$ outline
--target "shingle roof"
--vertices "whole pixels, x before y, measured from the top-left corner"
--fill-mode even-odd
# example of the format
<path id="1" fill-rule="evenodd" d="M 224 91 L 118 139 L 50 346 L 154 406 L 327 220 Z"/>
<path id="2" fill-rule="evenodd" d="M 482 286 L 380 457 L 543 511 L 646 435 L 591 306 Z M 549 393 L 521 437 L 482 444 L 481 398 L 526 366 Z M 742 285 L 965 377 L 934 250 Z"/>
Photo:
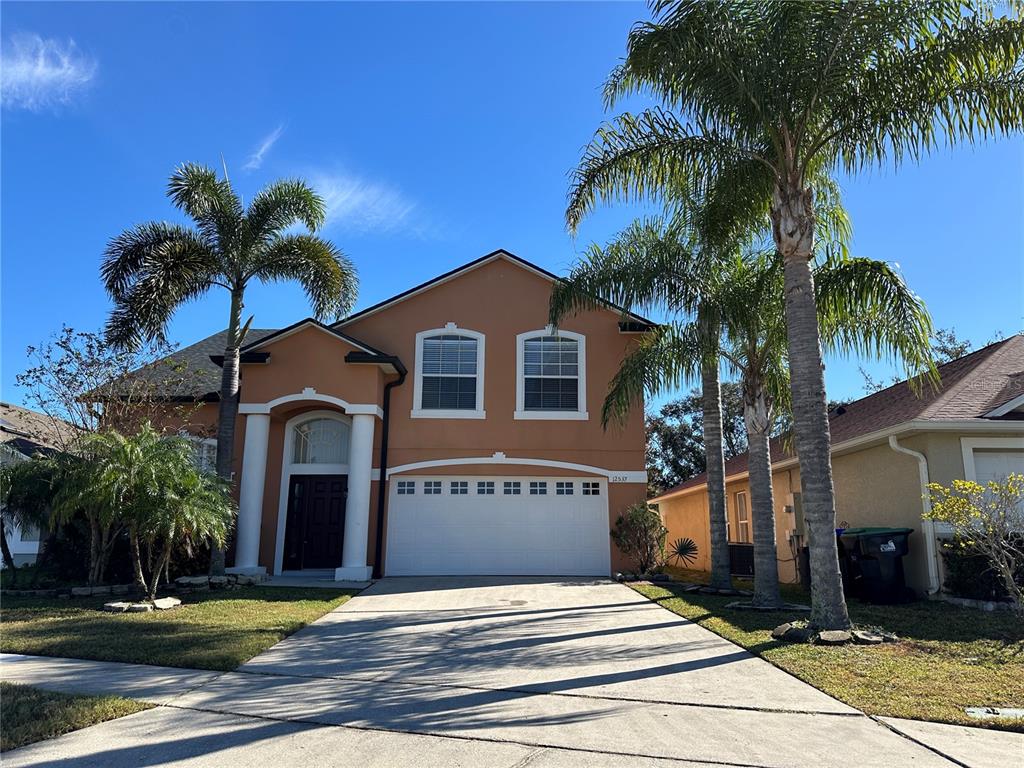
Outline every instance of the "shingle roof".
<path id="1" fill-rule="evenodd" d="M 210 359 L 211 355 L 223 355 L 225 347 L 227 331 L 223 330 L 210 336 L 178 350 L 166 357 L 136 371 L 131 375 L 147 378 L 170 379 L 168 386 L 158 393 L 165 397 L 178 398 L 217 399 L 220 385 L 221 368 Z M 278 329 L 254 329 L 250 328 L 245 338 L 245 344 L 249 345 L 275 332 Z M 182 373 L 178 375 L 168 375 L 167 364 L 182 366 Z"/>
<path id="2" fill-rule="evenodd" d="M 45 414 L 4 402 L 0 402 L 0 443 L 18 452 L 28 456 L 38 452 L 48 452 L 64 449 L 78 435 L 78 430 L 72 425 L 60 419 L 51 418 Z"/>
<path id="3" fill-rule="evenodd" d="M 909 421 L 941 421 L 977 419 L 1006 402 L 1024 394 L 1024 334 L 1017 334 L 937 367 L 941 383 L 937 390 L 927 383 L 920 385 L 917 391 L 905 380 L 839 408 L 829 414 L 832 446 Z M 743 453 L 728 460 L 725 465 L 726 478 L 747 472 L 747 454 Z M 778 437 L 771 440 L 770 449 L 773 462 L 793 456 L 793 450 L 787 450 L 787 441 Z M 661 498 L 706 483 L 703 473 L 657 495 Z"/>

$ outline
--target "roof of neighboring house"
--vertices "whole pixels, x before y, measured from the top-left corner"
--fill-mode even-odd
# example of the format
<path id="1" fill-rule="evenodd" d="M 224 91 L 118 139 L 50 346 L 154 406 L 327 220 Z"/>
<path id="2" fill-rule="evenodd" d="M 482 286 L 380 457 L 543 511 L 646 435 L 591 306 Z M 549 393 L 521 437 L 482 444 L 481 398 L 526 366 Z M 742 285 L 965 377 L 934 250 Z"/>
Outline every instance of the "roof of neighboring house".
<path id="1" fill-rule="evenodd" d="M 4 402 L 0 402 L 0 443 L 10 449 L 27 456 L 40 452 L 47 453 L 63 449 L 78 433 L 77 428 L 66 422 L 32 410 Z"/>
<path id="2" fill-rule="evenodd" d="M 1024 333 L 1004 339 L 937 367 L 941 383 L 937 389 L 927 382 L 917 383 L 917 392 L 909 379 L 905 380 L 834 410 L 828 415 L 833 448 L 856 438 L 910 421 L 948 421 L 981 419 L 1000 406 L 1024 395 Z M 773 462 L 794 456 L 788 441 L 776 436 L 771 442 L 770 449 Z M 704 484 L 706 479 L 703 473 L 661 493 L 655 501 Z M 747 454 L 743 453 L 728 460 L 725 466 L 726 478 L 747 472 Z M 1021 419 L 1020 414 L 1011 412 L 991 420 Z"/>

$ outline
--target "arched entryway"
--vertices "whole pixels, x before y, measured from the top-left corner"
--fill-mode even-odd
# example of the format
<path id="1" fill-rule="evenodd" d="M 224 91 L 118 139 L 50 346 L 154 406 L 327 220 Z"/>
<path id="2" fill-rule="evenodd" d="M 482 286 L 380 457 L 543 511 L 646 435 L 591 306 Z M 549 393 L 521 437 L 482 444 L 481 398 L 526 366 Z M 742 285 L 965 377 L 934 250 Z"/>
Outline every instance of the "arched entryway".
<path id="1" fill-rule="evenodd" d="M 351 419 L 338 411 L 320 410 L 305 412 L 286 421 L 282 461 L 281 498 L 278 517 L 274 572 L 315 569 L 334 569 L 341 566 L 348 485 Z"/>

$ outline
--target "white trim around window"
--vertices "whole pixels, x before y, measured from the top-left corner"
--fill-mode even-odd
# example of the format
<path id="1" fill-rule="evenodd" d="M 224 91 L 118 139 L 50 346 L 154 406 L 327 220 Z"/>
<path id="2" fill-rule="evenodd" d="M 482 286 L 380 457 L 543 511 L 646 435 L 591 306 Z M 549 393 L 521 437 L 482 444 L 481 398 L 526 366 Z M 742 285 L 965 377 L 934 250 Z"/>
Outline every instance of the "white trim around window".
<path id="1" fill-rule="evenodd" d="M 518 420 L 589 420 L 589 415 L 586 406 L 586 340 L 584 335 L 569 331 L 557 329 L 550 325 L 545 328 L 518 334 L 516 338 L 516 409 L 513 417 Z M 575 340 L 577 344 L 577 409 L 569 411 L 539 410 L 527 410 L 525 406 L 525 344 L 528 339 L 550 336 Z"/>
<path id="2" fill-rule="evenodd" d="M 413 405 L 411 418 L 444 419 L 486 419 L 484 403 L 485 337 L 482 333 L 458 327 L 455 323 L 447 323 L 444 328 L 422 331 L 416 334 Z M 426 339 L 437 336 L 450 336 L 450 335 L 467 337 L 476 340 L 476 393 L 474 409 L 426 409 L 422 408 L 423 386 L 423 343 Z"/>

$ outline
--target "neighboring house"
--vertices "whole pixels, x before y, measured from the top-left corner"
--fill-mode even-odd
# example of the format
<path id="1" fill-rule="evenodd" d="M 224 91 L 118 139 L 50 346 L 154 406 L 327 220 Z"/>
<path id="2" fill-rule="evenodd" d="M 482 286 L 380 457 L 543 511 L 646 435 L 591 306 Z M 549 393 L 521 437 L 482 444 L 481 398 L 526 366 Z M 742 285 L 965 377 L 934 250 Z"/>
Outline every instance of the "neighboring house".
<path id="1" fill-rule="evenodd" d="M 601 427 L 600 410 L 607 388 L 631 342 L 651 324 L 611 306 L 571 317 L 556 331 L 547 326 L 549 296 L 556 276 L 505 251 L 497 251 L 328 326 L 308 318 L 282 330 L 250 330 L 242 351 L 240 406 L 234 459 L 240 503 L 232 569 L 243 573 L 332 569 L 337 579 L 365 579 L 372 575 L 484 574 L 606 575 L 625 564 L 610 543 L 609 529 L 620 512 L 646 496 L 643 407 L 639 404 L 623 426 Z M 194 368 L 222 363 L 223 333 L 176 352 Z M 209 444 L 217 413 L 216 393 L 195 392 L 202 405 L 188 428 Z"/>
<path id="2" fill-rule="evenodd" d="M 5 464 L 27 461 L 38 454 L 46 454 L 65 449 L 76 433 L 75 428 L 65 422 L 51 418 L 44 414 L 0 401 L 0 463 Z M 14 528 L 7 531 L 8 543 L 16 565 L 34 562 L 38 554 L 40 543 L 40 530 L 22 530 Z"/>
<path id="3" fill-rule="evenodd" d="M 926 382 L 918 393 L 905 381 L 834 410 L 830 415 L 837 526 L 888 526 L 913 528 L 905 566 L 908 585 L 923 594 L 939 591 L 943 579 L 941 558 L 935 540 L 948 532 L 922 519 L 927 503 L 925 487 L 930 481 L 948 485 L 956 478 L 983 482 L 1015 472 L 1024 473 L 1024 335 L 1017 335 L 940 366 L 941 386 L 937 391 Z M 798 580 L 797 552 L 806 543 L 800 504 L 799 463 L 782 438 L 775 438 L 771 444 L 780 579 L 790 583 Z M 708 570 L 710 549 L 706 478 L 702 474 L 650 500 L 660 506 L 671 540 L 684 536 L 694 538 L 701 550 L 695 567 Z M 746 544 L 752 541 L 746 453 L 726 462 L 726 489 L 729 537 L 734 555 L 742 555 Z"/>

